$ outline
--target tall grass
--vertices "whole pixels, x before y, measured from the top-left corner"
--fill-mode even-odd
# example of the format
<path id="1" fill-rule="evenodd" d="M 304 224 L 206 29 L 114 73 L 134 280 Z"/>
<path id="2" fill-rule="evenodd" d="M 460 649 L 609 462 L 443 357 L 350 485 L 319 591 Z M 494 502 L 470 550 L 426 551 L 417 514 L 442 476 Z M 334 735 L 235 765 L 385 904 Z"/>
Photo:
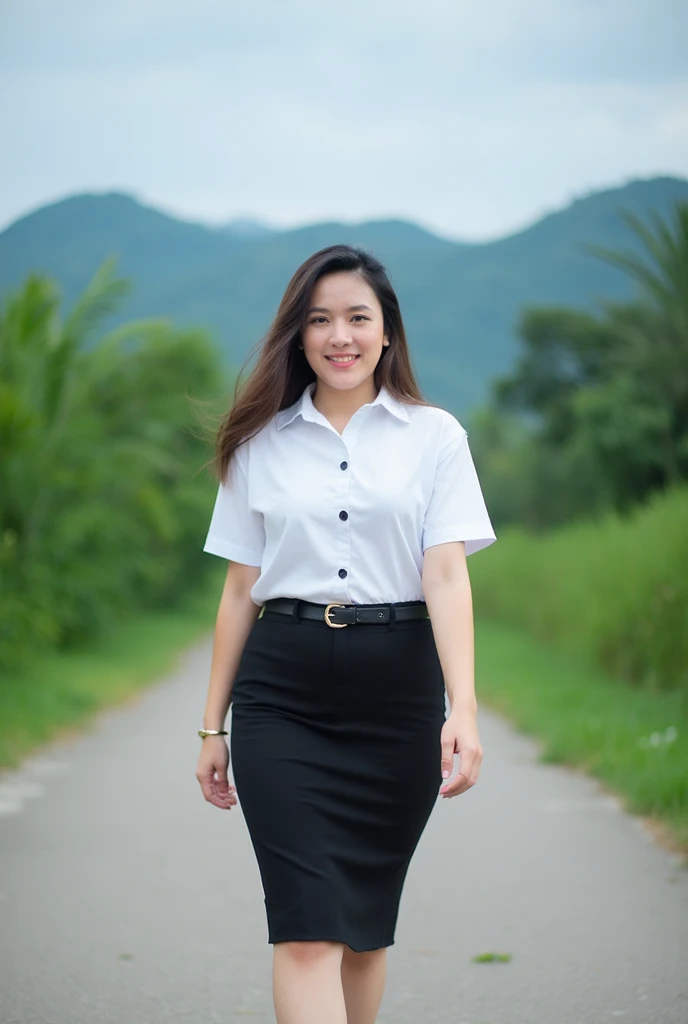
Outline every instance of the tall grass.
<path id="1" fill-rule="evenodd" d="M 504 530 L 497 543 L 470 566 L 477 615 L 523 629 L 539 640 L 585 660 L 630 683 L 658 690 L 680 690 L 688 695 L 688 488 L 681 486 L 663 494 L 626 517 L 613 514 L 537 536 L 515 528 Z"/>

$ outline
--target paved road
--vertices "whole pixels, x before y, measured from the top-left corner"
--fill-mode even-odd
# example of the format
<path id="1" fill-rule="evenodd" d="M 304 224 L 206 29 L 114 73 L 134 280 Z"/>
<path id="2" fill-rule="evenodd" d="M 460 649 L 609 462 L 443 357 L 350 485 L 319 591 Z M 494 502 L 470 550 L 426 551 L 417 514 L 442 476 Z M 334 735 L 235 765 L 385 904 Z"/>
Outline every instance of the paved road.
<path id="1" fill-rule="evenodd" d="M 260 884 L 240 810 L 220 811 L 203 802 L 194 774 L 210 656 L 209 639 L 186 652 L 174 674 L 127 706 L 101 715 L 87 735 L 51 745 L 17 771 L 0 777 L 0 1021 L 4 1024 L 156 1024 L 172 1021 L 212 1024 L 250 1020 L 262 1024 L 273 1021 L 270 987 L 271 952 L 267 943 Z M 481 735 L 486 754 L 479 785 L 455 801 L 439 801 L 419 846 L 407 880 L 380 1024 L 682 1024 L 688 1023 L 688 872 L 591 780 L 558 767 L 538 764 L 536 745 L 515 734 L 503 720 L 481 710 Z M 484 950 L 510 953 L 510 963 L 471 964 L 471 956 Z"/>

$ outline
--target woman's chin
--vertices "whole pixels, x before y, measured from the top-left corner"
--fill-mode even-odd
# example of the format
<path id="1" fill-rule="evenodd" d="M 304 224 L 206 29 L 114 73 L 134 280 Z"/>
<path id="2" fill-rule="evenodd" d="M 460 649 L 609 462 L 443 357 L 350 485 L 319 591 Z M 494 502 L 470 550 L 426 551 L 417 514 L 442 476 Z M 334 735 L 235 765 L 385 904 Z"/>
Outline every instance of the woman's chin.
<path id="1" fill-rule="evenodd" d="M 328 366 L 324 368 L 322 373 L 318 375 L 321 381 L 329 387 L 339 390 L 350 390 L 365 384 L 373 376 L 372 371 L 368 374 L 365 369 L 357 366 L 344 370 L 333 370 Z"/>

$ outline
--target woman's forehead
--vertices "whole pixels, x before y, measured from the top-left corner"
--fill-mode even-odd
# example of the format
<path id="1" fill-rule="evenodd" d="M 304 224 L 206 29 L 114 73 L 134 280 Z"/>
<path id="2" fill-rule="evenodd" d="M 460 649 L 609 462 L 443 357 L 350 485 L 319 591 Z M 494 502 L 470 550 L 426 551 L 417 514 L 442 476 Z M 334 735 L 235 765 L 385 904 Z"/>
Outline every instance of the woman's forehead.
<path id="1" fill-rule="evenodd" d="M 356 273 L 347 271 L 339 271 L 321 277 L 315 284 L 312 292 L 310 306 L 316 305 L 332 309 L 362 304 L 366 304 L 372 309 L 379 308 L 379 303 L 374 291 L 362 276 Z"/>

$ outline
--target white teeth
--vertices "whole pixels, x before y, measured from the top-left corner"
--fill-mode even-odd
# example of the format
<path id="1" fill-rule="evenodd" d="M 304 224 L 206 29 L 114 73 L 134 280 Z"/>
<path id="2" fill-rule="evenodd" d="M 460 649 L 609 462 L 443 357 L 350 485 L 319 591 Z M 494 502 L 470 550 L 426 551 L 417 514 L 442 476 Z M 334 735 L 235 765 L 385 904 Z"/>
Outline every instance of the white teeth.
<path id="1" fill-rule="evenodd" d="M 353 356 L 337 357 L 331 357 L 333 356 L 328 357 L 331 361 L 340 362 L 349 362 L 354 360 L 358 356 L 354 355 Z"/>

